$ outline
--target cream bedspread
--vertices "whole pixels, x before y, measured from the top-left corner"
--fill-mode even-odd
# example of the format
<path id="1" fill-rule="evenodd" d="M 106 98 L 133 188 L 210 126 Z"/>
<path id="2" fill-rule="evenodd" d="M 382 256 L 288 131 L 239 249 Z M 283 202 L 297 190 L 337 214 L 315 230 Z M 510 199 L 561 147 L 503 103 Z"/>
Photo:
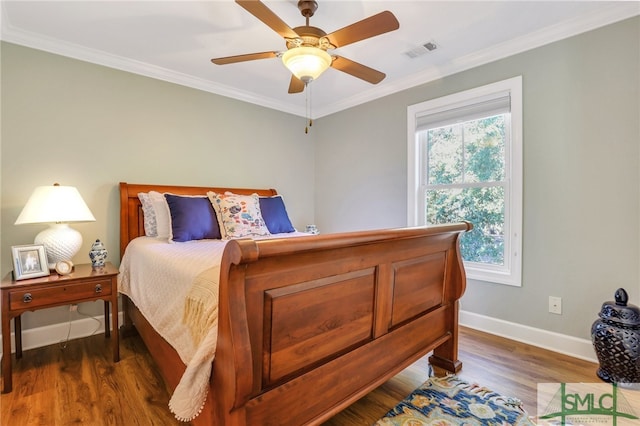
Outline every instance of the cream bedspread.
<path id="1" fill-rule="evenodd" d="M 123 257 L 120 267 L 118 290 L 129 297 L 152 326 L 177 352 L 186 367 L 185 372 L 174 392 L 168 405 L 176 418 L 182 421 L 192 420 L 200 413 L 206 399 L 209 379 L 217 342 L 217 324 L 218 290 L 221 257 L 227 240 L 204 240 L 181 243 L 172 243 L 149 237 L 139 237 L 130 242 Z M 304 233 L 295 232 L 286 234 L 278 234 L 263 238 L 281 238 L 308 235 Z"/>
<path id="2" fill-rule="evenodd" d="M 184 320 L 190 317 L 184 307 L 197 278 L 199 290 L 207 289 L 213 298 L 209 305 L 210 313 L 217 312 L 217 300 L 220 260 L 227 241 L 219 240 L 206 240 L 172 244 L 151 237 L 139 237 L 129 243 L 120 266 L 119 291 L 129 297 L 152 326 L 177 352 L 186 367 L 185 372 L 174 392 L 169 403 L 169 407 L 178 420 L 187 421 L 196 417 L 200 412 L 205 401 L 217 337 L 217 317 L 212 321 L 212 326 L 208 332 L 200 332 L 195 340 L 193 330 L 198 327 L 193 324 L 194 316 L 190 318 L 191 325 Z M 202 312 L 199 317 L 210 317 L 209 313 Z"/>

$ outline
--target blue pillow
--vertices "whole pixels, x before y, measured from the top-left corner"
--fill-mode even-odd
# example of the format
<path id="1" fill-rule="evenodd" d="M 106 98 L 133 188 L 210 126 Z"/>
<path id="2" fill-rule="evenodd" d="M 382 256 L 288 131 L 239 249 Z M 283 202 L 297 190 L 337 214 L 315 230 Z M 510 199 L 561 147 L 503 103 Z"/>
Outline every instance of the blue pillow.
<path id="1" fill-rule="evenodd" d="M 211 203 L 207 197 L 199 197 L 181 196 L 170 194 L 164 194 L 170 211 L 172 235 L 171 241 L 178 242 L 184 242 L 193 240 L 210 239 L 222 239 L 215 212 Z"/>
<path id="2" fill-rule="evenodd" d="M 262 217 L 268 229 L 271 234 L 295 232 L 295 230 L 288 216 L 282 196 L 267 197 L 260 197 L 259 200 Z"/>

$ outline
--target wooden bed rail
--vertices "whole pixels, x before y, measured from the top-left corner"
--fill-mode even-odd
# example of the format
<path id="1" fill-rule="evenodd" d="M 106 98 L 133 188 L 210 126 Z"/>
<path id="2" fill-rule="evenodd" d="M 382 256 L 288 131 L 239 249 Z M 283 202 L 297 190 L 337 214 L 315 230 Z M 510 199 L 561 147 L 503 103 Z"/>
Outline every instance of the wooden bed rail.
<path id="1" fill-rule="evenodd" d="M 315 251 L 325 248 L 339 248 L 379 242 L 387 240 L 392 240 L 423 237 L 429 235 L 445 234 L 453 232 L 469 232 L 473 227 L 472 223 L 466 222 L 446 224 L 435 227 L 422 226 L 422 227 L 387 229 L 339 233 L 287 239 L 287 243 L 283 244 L 277 239 L 262 240 L 244 239 L 233 240 L 240 246 L 241 258 L 240 263 L 245 263 L 253 261 L 260 257 L 265 257 L 310 251 Z"/>

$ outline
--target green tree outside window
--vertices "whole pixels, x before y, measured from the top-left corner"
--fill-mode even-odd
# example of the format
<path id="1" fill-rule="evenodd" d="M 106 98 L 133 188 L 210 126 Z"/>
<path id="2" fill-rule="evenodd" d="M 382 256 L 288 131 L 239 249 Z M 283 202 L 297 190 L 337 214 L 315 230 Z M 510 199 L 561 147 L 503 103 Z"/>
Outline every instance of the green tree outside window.
<path id="1" fill-rule="evenodd" d="M 474 229 L 462 237 L 461 242 L 462 257 L 466 261 L 497 265 L 504 265 L 505 249 L 504 245 L 505 219 L 505 114 L 493 116 L 435 128 L 424 131 L 426 142 L 426 180 L 425 207 L 426 224 L 439 224 L 466 220 L 473 223 Z"/>

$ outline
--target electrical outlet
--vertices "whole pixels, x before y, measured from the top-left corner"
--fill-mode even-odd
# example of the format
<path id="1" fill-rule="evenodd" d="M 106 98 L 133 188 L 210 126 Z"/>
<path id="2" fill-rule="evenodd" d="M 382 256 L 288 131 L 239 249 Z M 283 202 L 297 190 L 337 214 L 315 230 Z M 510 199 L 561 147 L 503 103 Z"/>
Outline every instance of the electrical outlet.
<path id="1" fill-rule="evenodd" d="M 77 311 L 78 305 L 76 304 L 73 304 L 69 305 L 69 311 L 71 312 L 73 312 Z"/>
<path id="2" fill-rule="evenodd" d="M 562 314 L 562 299 L 559 297 L 549 296 L 549 305 L 548 309 L 550 313 L 552 313 L 560 315 Z"/>

